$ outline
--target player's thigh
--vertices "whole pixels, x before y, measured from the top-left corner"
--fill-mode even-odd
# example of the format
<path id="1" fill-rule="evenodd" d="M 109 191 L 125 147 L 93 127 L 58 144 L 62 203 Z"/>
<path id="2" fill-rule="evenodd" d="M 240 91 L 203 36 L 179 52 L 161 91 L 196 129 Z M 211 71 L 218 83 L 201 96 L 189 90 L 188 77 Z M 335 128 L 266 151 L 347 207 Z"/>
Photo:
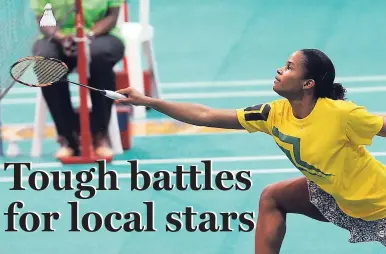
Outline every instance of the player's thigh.
<path id="1" fill-rule="evenodd" d="M 298 178 L 290 179 L 275 183 L 268 186 L 263 190 L 261 197 L 262 200 L 267 199 L 273 199 L 280 210 L 286 213 L 302 214 L 315 219 L 328 222 L 320 212 L 310 201 L 308 188 L 307 181 L 305 177 L 300 177 Z"/>

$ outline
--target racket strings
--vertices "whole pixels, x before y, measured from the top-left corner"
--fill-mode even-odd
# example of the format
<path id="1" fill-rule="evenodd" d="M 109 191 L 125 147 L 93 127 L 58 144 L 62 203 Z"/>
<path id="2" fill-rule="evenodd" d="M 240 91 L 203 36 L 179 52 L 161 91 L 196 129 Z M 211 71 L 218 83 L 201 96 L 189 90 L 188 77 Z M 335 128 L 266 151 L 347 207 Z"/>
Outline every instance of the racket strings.
<path id="1" fill-rule="evenodd" d="M 58 81 L 64 76 L 67 74 L 67 69 L 63 64 L 54 61 L 40 60 L 35 63 L 33 67 L 34 72 L 39 83 L 39 85 L 47 85 Z"/>
<path id="2" fill-rule="evenodd" d="M 24 84 L 41 87 L 50 85 L 62 79 L 68 72 L 67 66 L 58 61 L 43 58 L 39 57 L 29 57 L 28 59 L 24 59 L 13 66 L 11 73 L 14 78 Z"/>
<path id="3" fill-rule="evenodd" d="M 28 60 L 19 63 L 12 68 L 11 72 L 14 78 L 19 79 L 23 76 L 26 71 L 31 65 L 34 62 L 32 61 Z"/>

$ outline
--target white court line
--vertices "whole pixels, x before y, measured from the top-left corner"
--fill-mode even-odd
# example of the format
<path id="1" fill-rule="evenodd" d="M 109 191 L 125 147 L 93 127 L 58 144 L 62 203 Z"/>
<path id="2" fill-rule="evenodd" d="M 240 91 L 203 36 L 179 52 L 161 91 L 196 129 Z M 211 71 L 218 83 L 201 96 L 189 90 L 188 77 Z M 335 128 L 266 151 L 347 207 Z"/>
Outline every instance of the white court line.
<path id="1" fill-rule="evenodd" d="M 172 99 L 176 100 L 181 99 L 198 99 L 221 98 L 229 98 L 252 97 L 262 97 L 279 96 L 274 91 L 270 90 L 263 91 L 243 91 L 221 92 L 214 92 L 208 93 L 210 92 L 194 93 L 176 93 L 164 94 L 163 97 L 165 99 Z M 363 87 L 347 88 L 347 92 L 351 94 L 356 93 L 367 93 L 382 92 L 386 91 L 386 86 L 377 86 L 373 87 Z"/>
<path id="2" fill-rule="evenodd" d="M 162 117 L 164 118 L 148 119 L 132 119 L 132 123 L 138 123 L 142 124 L 151 123 L 156 123 L 154 124 L 160 123 L 177 122 L 181 123 L 181 122 L 169 117 Z M 6 124 L 2 125 L 5 127 L 12 128 L 32 128 L 33 126 L 33 122 L 26 122 L 24 123 L 14 123 Z M 379 115 L 386 115 L 386 111 L 370 111 L 371 113 Z M 222 134 L 231 132 L 233 131 L 227 131 L 225 132 L 221 132 L 207 133 L 209 134 L 210 135 L 219 133 Z M 54 126 L 52 121 L 50 121 L 46 123 L 47 126 L 52 127 Z M 175 133 L 177 134 L 163 134 L 160 136 L 169 135 L 184 135 L 180 133 Z M 234 132 L 241 133 L 239 132 L 243 133 L 243 130 L 234 130 Z M 135 137 L 146 136 L 150 136 L 145 134 L 146 135 L 135 135 Z M 188 136 L 191 133 L 187 133 Z M 150 135 L 153 136 L 158 136 L 156 135 Z M 202 134 L 208 134 L 204 133 Z M 24 140 L 19 140 L 22 141 Z"/>
<path id="3" fill-rule="evenodd" d="M 12 88 L 9 92 L 8 94 L 11 95 L 21 95 L 32 94 L 36 94 L 39 88 L 31 87 L 32 88 L 24 87 L 20 87 L 16 88 Z M 79 87 L 75 86 L 70 86 L 70 88 L 69 88 L 71 92 L 79 92 Z"/>
<path id="4" fill-rule="evenodd" d="M 161 84 L 161 88 L 173 89 L 184 88 L 192 88 L 215 87 L 230 87 L 253 86 L 271 86 L 273 83 L 274 77 L 270 79 L 245 80 L 224 81 L 220 81 L 188 82 L 164 83 Z M 386 75 L 378 75 L 374 76 L 351 76 L 336 78 L 335 82 L 346 83 L 350 83 L 373 82 L 377 82 L 386 81 Z"/>
<path id="5" fill-rule="evenodd" d="M 293 173 L 300 173 L 299 169 L 293 168 L 273 168 L 271 169 L 243 169 L 231 170 L 227 170 L 225 171 L 236 173 L 240 171 L 250 171 L 251 175 L 262 174 L 272 174 Z M 14 177 L 0 177 L 0 183 L 9 183 L 14 181 Z M 131 174 L 129 173 L 117 173 L 117 177 L 120 179 L 127 179 L 131 178 Z M 218 174 L 218 173 L 223 170 L 212 170 L 210 175 L 214 175 Z M 99 179 L 99 176 L 95 174 L 93 178 L 93 180 L 95 180 Z M 76 174 L 75 171 L 72 175 L 72 179 L 76 179 Z M 28 181 L 28 177 L 22 177 L 22 181 Z M 42 177 L 36 177 L 37 180 L 41 181 Z M 152 176 L 154 175 L 151 171 L 150 174 Z M 170 175 L 173 177 L 176 175 L 172 174 Z M 185 174 L 184 177 L 188 177 Z M 52 180 L 52 177 L 49 179 Z M 202 174 L 199 176 L 203 176 Z"/>
<path id="6" fill-rule="evenodd" d="M 162 98 L 168 100 L 175 99 L 173 100 L 184 99 L 193 99 L 226 98 L 265 97 L 278 96 L 274 91 L 270 90 L 266 90 L 264 91 L 245 91 L 215 92 L 189 93 L 171 93 L 163 94 Z M 376 86 L 372 87 L 357 87 L 347 88 L 348 93 L 352 94 L 357 93 L 367 93 L 382 92 L 386 91 L 386 86 Z M 2 105 L 17 105 L 36 104 L 36 98 L 6 98 L 1 101 Z M 71 98 L 74 103 L 79 102 L 79 96 L 74 96 Z"/>
<path id="7" fill-rule="evenodd" d="M 215 163 L 218 162 L 237 162 L 268 161 L 287 160 L 288 158 L 283 155 L 269 155 L 265 156 L 247 156 L 225 157 L 212 157 L 206 158 L 202 157 L 192 158 L 184 158 L 162 159 L 150 159 L 138 160 L 139 166 L 143 165 L 166 164 L 173 164 L 196 163 L 201 163 L 202 160 L 210 160 Z M 44 162 L 40 163 L 32 163 L 32 167 L 36 169 L 51 168 L 63 167 L 63 164 L 59 162 Z M 134 160 L 132 159 L 128 159 L 126 160 L 119 160 L 113 161 L 107 166 L 112 165 L 118 166 L 125 165 L 131 166 L 130 165 L 127 160 Z M 386 152 L 372 152 L 371 154 L 375 157 L 386 157 Z M 92 164 L 86 164 L 86 166 L 92 167 L 96 165 Z M 0 164 L 0 169 L 4 169 L 4 164 Z"/>
<path id="8" fill-rule="evenodd" d="M 160 123 L 179 122 L 179 121 L 169 117 L 161 117 L 163 118 L 159 118 L 139 119 L 131 119 L 131 122 L 135 124 L 141 124 L 152 123 L 156 124 Z M 32 122 L 26 122 L 24 123 L 12 123 L 3 125 L 3 126 L 8 127 L 19 128 L 23 128 L 27 127 L 32 128 L 34 123 Z M 53 127 L 53 123 L 54 122 L 50 121 L 45 124 L 50 125 L 50 123 Z M 386 112 L 383 113 L 386 114 Z"/>
<path id="9" fill-rule="evenodd" d="M 226 87 L 257 86 L 269 86 L 273 84 L 274 76 L 270 79 L 243 80 L 223 81 L 211 81 L 189 82 L 180 82 L 160 83 L 160 89 L 190 88 L 211 87 Z M 386 81 L 386 75 L 371 75 L 369 76 L 355 76 L 337 77 L 335 82 L 350 83 L 373 82 L 377 82 Z M 19 94 L 33 94 L 37 92 L 37 89 L 24 87 L 16 87 L 11 89 L 9 93 L 14 95 Z M 70 91 L 75 92 L 79 91 L 79 88 L 74 86 L 70 86 Z"/>

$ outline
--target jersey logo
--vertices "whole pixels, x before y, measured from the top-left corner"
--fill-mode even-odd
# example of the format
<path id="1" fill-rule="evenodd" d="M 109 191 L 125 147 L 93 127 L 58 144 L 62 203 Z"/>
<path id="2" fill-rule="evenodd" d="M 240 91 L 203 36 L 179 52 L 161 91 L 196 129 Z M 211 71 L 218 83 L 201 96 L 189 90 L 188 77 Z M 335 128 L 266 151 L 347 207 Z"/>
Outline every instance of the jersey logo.
<path id="1" fill-rule="evenodd" d="M 244 109 L 245 115 L 245 120 L 248 121 L 256 121 L 260 120 L 267 121 L 271 108 L 269 104 L 260 104 L 250 107 L 248 107 Z"/>
<path id="2" fill-rule="evenodd" d="M 328 174 L 324 173 L 319 169 L 318 169 L 311 165 L 301 159 L 300 152 L 300 139 L 296 137 L 286 135 L 280 132 L 277 127 L 273 127 L 272 133 L 275 136 L 281 141 L 285 143 L 290 144 L 292 145 L 293 149 L 294 158 L 292 158 L 290 151 L 282 147 L 277 143 L 279 147 L 291 161 L 293 165 L 301 171 L 305 171 L 310 174 L 313 175 L 321 177 L 326 177 L 333 176 L 333 174 Z"/>

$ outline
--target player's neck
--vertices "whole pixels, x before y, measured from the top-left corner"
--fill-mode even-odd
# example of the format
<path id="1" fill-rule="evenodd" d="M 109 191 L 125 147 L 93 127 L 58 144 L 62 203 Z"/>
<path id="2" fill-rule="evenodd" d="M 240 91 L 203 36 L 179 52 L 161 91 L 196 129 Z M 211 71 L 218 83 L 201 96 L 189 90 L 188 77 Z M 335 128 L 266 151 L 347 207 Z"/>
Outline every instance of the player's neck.
<path id="1" fill-rule="evenodd" d="M 303 98 L 296 100 L 291 100 L 289 101 L 291 105 L 293 114 L 295 118 L 302 119 L 306 117 L 311 113 L 315 106 L 317 100 L 310 96 L 304 96 Z"/>

